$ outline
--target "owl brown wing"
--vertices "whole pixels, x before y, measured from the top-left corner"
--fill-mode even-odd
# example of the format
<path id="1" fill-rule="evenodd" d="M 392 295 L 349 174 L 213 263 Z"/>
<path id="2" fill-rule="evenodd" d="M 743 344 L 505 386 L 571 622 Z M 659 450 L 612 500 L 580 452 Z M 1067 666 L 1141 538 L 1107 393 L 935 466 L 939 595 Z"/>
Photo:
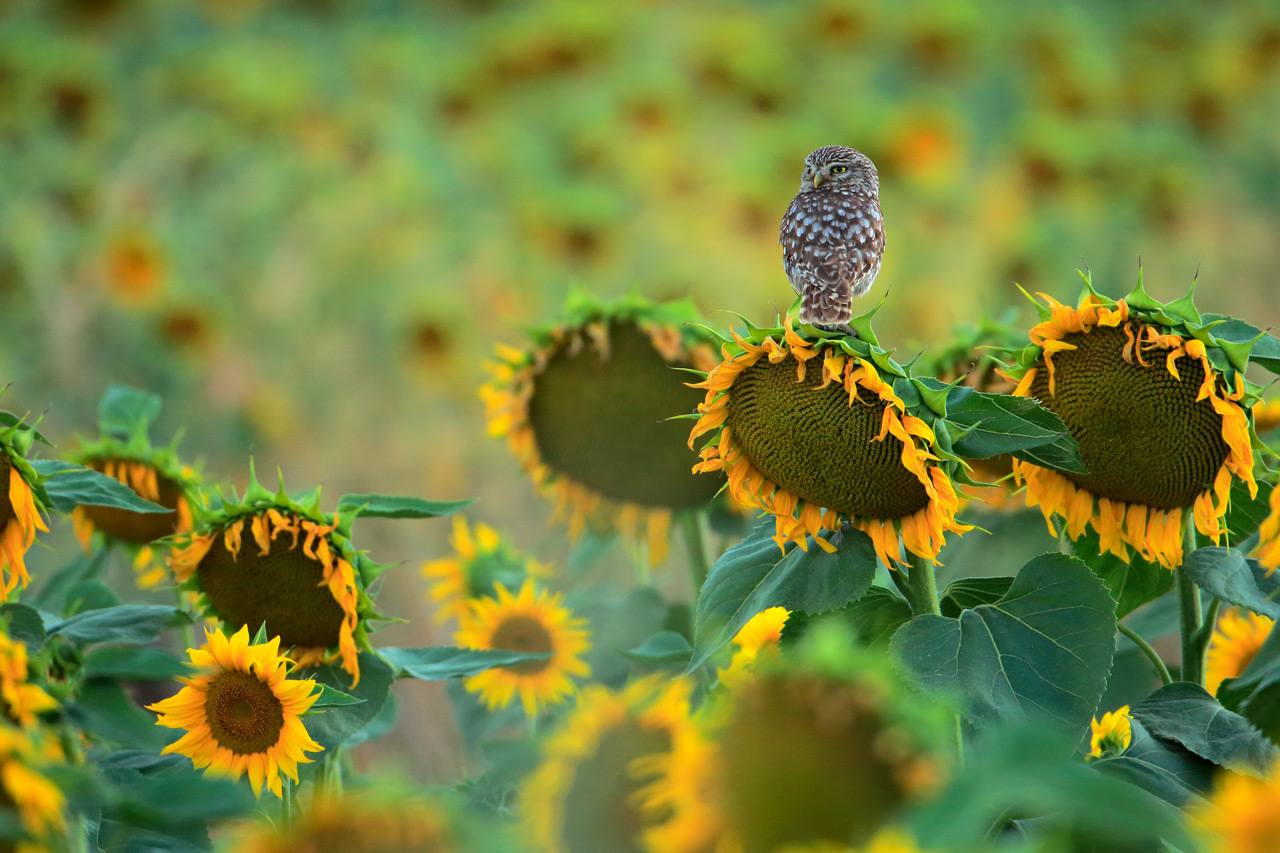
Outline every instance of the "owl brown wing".
<path id="1" fill-rule="evenodd" d="M 793 287 L 802 297 L 801 321 L 825 324 L 839 324 L 849 322 L 853 297 L 866 293 L 878 272 L 884 248 L 884 235 L 879 209 L 874 198 L 856 192 L 807 193 L 796 198 L 784 218 L 780 238 L 784 251 L 784 265 Z"/>

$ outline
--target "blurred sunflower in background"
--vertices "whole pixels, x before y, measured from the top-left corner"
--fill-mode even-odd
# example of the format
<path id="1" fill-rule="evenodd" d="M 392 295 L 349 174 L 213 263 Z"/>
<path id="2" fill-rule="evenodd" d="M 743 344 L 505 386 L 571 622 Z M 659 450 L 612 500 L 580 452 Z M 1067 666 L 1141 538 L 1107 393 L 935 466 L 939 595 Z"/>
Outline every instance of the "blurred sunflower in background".
<path id="1" fill-rule="evenodd" d="M 157 726 L 186 730 L 186 734 L 163 749 L 163 754 L 177 753 L 189 757 L 197 768 L 239 779 L 247 774 L 256 797 L 263 787 L 282 798 L 282 776 L 298 782 L 297 765 L 312 761 L 306 754 L 323 748 L 310 738 L 302 718 L 321 694 L 313 681 L 288 678 L 294 664 L 280 653 L 280 637 L 258 644 L 251 643 L 247 628 L 242 627 L 229 638 L 217 629 L 207 632 L 204 647 L 189 650 L 190 661 L 197 671 L 176 695 L 146 707 L 158 714 Z"/>
<path id="2" fill-rule="evenodd" d="M 1234 478 L 1257 496 L 1248 411 L 1258 397 L 1243 375 L 1249 351 L 1213 336 L 1211 319 L 1201 317 L 1190 295 L 1166 305 L 1153 300 L 1140 282 L 1132 293 L 1117 302 L 1088 289 L 1073 309 L 1042 293 L 1041 322 L 1030 330 L 1031 345 L 1023 350 L 1013 375 L 1018 381 L 1015 395 L 1033 397 L 1062 418 L 1079 445 L 1088 474 L 1058 472 L 1018 459 L 1012 464 L 1018 481 L 1026 484 L 1027 506 L 1040 508 L 1055 536 L 1054 515 L 1064 519 L 1066 532 L 1074 541 L 1091 526 L 1100 536 L 1100 549 L 1128 561 L 1131 549 L 1148 561 L 1175 569 L 1184 557 L 1184 516 L 1191 512 L 1197 530 L 1217 543 L 1222 537 Z"/>
<path id="3" fill-rule="evenodd" d="M 770 607 L 752 616 L 731 640 L 734 650 L 730 663 L 718 672 L 719 681 L 729 687 L 740 685 L 753 671 L 758 658 L 780 645 L 784 629 L 791 614 L 785 607 Z"/>
<path id="4" fill-rule="evenodd" d="M 135 305 L 147 303 L 155 298 L 164 285 L 167 269 L 166 260 L 158 244 L 145 231 L 133 230 L 118 235 L 107 245 L 103 262 L 103 276 L 109 293 L 123 303 Z"/>
<path id="5" fill-rule="evenodd" d="M 1237 773 L 1223 772 L 1218 776 L 1211 797 L 1191 809 L 1189 820 L 1208 853 L 1270 853 L 1280 847 L 1280 761 L 1261 779 Z"/>
<path id="6" fill-rule="evenodd" d="M 242 827 L 235 835 L 233 849 L 238 853 L 322 853 L 339 850 L 349 853 L 401 853 L 406 850 L 427 853 L 452 853 L 466 849 L 456 829 L 456 820 L 449 809 L 430 798 L 373 790 L 336 795 L 318 794 L 299 817 L 285 827 L 262 821 Z"/>
<path id="7" fill-rule="evenodd" d="M 62 751 L 54 739 L 38 731 L 24 731 L 0 721 L 0 814 L 8 814 L 16 818 L 14 832 L 6 834 L 6 844 L 12 841 L 16 853 L 36 853 L 43 850 L 58 849 L 69 840 L 67 836 L 66 796 L 45 771 L 65 761 Z"/>
<path id="8" fill-rule="evenodd" d="M 4 704 L 4 715 L 12 722 L 27 730 L 36 725 L 37 715 L 58 707 L 58 703 L 40 686 L 29 681 L 29 662 L 27 645 L 22 642 L 12 639 L 6 629 L 0 629 L 0 698 Z"/>
<path id="9" fill-rule="evenodd" d="M 695 460 L 680 442 L 685 428 L 671 419 L 688 412 L 698 395 L 685 387 L 681 369 L 709 369 L 715 356 L 708 339 L 692 326 L 699 318 L 690 303 L 655 304 L 639 298 L 606 304 L 578 297 L 570 301 L 561 324 L 533 332 L 534 345 L 526 350 L 501 346 L 491 370 L 493 378 L 482 390 L 491 435 L 504 438 L 525 471 L 556 503 L 556 519 L 565 523 L 572 539 L 589 526 L 600 532 L 618 532 L 630 540 L 646 543 L 650 563 L 662 563 L 668 552 L 669 531 L 675 517 L 703 510 L 718 492 L 718 482 L 691 477 L 689 467 Z"/>
<path id="10" fill-rule="evenodd" d="M 527 780 L 520 801 L 521 818 L 535 849 L 549 853 L 592 853 L 600 850 L 645 850 L 650 832 L 670 817 L 671 807 L 661 800 L 674 746 L 693 735 L 690 714 L 691 684 L 683 680 L 667 681 L 651 676 L 629 684 L 619 693 L 598 685 L 587 688 L 556 731 L 543 743 L 542 762 Z"/>
<path id="11" fill-rule="evenodd" d="M 24 557 L 36 540 L 37 532 L 49 532 L 42 515 L 48 508 L 40 496 L 39 475 L 25 458 L 36 436 L 35 432 L 7 413 L 0 412 L 4 417 L 0 422 L 0 602 L 6 601 L 16 588 L 28 586 L 30 578 Z"/>
<path id="12" fill-rule="evenodd" d="M 532 579 L 526 579 L 514 595 L 502 584 L 496 585 L 496 595 L 469 599 L 454 638 L 459 647 L 480 650 L 504 650 L 547 655 L 545 659 L 528 661 L 487 670 L 466 679 L 465 690 L 477 694 L 490 710 L 507 707 L 517 696 L 527 716 L 534 717 L 543 706 L 561 703 L 577 689 L 573 679 L 589 676 L 590 668 L 582 657 L 590 649 L 590 634 L 585 620 L 576 616 L 561 604 L 561 595 L 539 588 Z"/>
<path id="13" fill-rule="evenodd" d="M 171 510 L 164 513 L 138 513 L 112 507 L 80 506 L 71 513 L 76 535 L 87 552 L 93 550 L 96 541 L 131 551 L 137 584 L 144 589 L 154 588 L 167 578 L 162 560 L 156 560 L 155 542 L 175 535 L 189 533 L 193 526 L 192 503 L 197 503 L 200 481 L 193 468 L 183 463 L 176 452 L 177 438 L 167 447 L 153 447 L 148 431 L 162 403 L 157 395 L 122 386 L 110 386 L 99 407 L 99 438 L 81 441 L 71 460 L 119 481 L 143 498 Z"/>
<path id="14" fill-rule="evenodd" d="M 856 338 L 798 333 L 788 316 L 781 328 L 751 329 L 745 338 L 732 331 L 733 341 L 723 343 L 724 359 L 693 387 L 706 391 L 688 446 L 707 435 L 694 472 L 725 472 L 730 493 L 740 501 L 773 514 L 778 546 L 793 542 L 806 549 L 809 536 L 826 551 L 836 550 L 826 537 L 850 524 L 869 535 L 881 560 L 887 567 L 906 566 L 901 547 L 921 559 L 936 560 L 948 532 L 961 534 L 971 529 L 957 520 L 960 503 L 951 477 L 960 463 L 953 457 L 944 461 L 936 430 L 923 417 L 923 403 L 909 408 L 895 390 L 893 380 L 908 374 L 878 347 L 867 323 Z"/>
<path id="15" fill-rule="evenodd" d="M 452 556 L 425 562 L 420 570 L 428 581 L 430 599 L 435 607 L 436 622 L 464 616 L 469 608 L 468 600 L 495 595 L 499 586 L 511 589 L 519 588 L 527 578 L 545 579 L 551 575 L 550 567 L 519 553 L 507 543 L 493 527 L 483 523 L 470 524 L 463 516 L 455 516 L 450 543 L 454 552 Z"/>
<path id="16" fill-rule="evenodd" d="M 1280 567 L 1280 485 L 1271 492 L 1269 512 L 1259 529 L 1259 542 L 1255 554 L 1262 566 L 1271 573 Z"/>
<path id="17" fill-rule="evenodd" d="M 1219 615 L 1207 649 L 1205 661 L 1205 686 L 1210 693 L 1216 695 L 1223 681 L 1240 676 L 1252 661 L 1272 632 L 1274 621 L 1265 616 L 1236 608 L 1228 608 Z"/>

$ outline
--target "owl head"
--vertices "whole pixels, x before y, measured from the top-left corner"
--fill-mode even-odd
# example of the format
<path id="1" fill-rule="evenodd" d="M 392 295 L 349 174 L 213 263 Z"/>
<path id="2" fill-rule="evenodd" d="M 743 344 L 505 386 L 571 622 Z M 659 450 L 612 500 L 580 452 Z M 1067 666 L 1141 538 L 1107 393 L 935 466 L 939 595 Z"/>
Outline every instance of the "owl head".
<path id="1" fill-rule="evenodd" d="M 801 190 L 811 190 L 828 185 L 841 185 L 878 195 L 879 183 L 877 170 L 870 158 L 855 149 L 842 146 L 824 146 L 807 155 L 801 183 Z"/>

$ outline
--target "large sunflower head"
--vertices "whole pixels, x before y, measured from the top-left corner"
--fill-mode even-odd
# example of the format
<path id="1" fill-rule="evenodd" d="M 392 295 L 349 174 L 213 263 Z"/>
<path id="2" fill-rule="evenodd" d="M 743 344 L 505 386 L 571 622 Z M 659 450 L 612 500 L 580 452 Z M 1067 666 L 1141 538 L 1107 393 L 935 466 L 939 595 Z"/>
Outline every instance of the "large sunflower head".
<path id="1" fill-rule="evenodd" d="M 42 516 L 50 506 L 42 487 L 40 476 L 27 460 L 25 455 L 39 434 L 8 412 L 0 412 L 0 602 L 4 602 L 15 589 L 26 586 L 30 579 L 24 557 L 34 543 L 37 533 L 49 531 Z"/>
<path id="2" fill-rule="evenodd" d="M 256 796 L 264 787 L 282 797 L 282 775 L 298 782 L 297 765 L 312 761 L 306 754 L 323 749 L 309 737 L 302 718 L 320 695 L 314 681 L 289 679 L 292 662 L 280 653 L 280 637 L 258 644 L 251 643 L 248 631 L 244 626 L 229 638 L 217 629 L 208 631 L 203 648 L 187 650 L 196 674 L 182 680 L 186 685 L 174 696 L 147 707 L 158 714 L 157 725 L 187 731 L 183 736 L 163 749 L 164 754 L 176 753 L 189 757 L 196 767 L 238 779 L 247 774 Z"/>
<path id="3" fill-rule="evenodd" d="M 1225 680 L 1240 676 L 1252 661 L 1268 638 L 1275 624 L 1271 618 L 1236 608 L 1228 608 L 1219 615 L 1206 653 L 1205 668 L 1206 689 L 1215 695 Z"/>
<path id="4" fill-rule="evenodd" d="M 546 578 L 550 573 L 548 567 L 519 553 L 505 541 L 495 529 L 484 523 L 469 524 L 463 516 L 456 516 L 453 521 L 451 544 L 454 552 L 452 556 L 424 563 L 421 570 L 429 582 L 429 595 L 436 608 L 435 617 L 438 622 L 464 615 L 469 607 L 468 600 L 495 595 L 498 585 L 511 589 L 519 587 L 527 577 Z"/>
<path id="5" fill-rule="evenodd" d="M 573 711 L 544 745 L 542 764 L 528 779 L 521 801 L 522 819 L 537 850 L 589 853 L 596 851 L 637 851 L 652 849 L 650 835 L 671 816 L 671 804 L 664 801 L 674 748 L 695 733 L 690 718 L 690 685 L 685 681 L 664 681 L 655 676 L 632 683 L 618 693 L 597 685 L 584 690 Z"/>
<path id="6" fill-rule="evenodd" d="M 670 804 L 673 815 L 650 835 L 655 851 L 721 850 L 770 851 L 828 845 L 860 847 L 874 837 L 917 797 L 933 789 L 940 781 L 946 718 L 897 681 L 884 661 L 857 652 L 839 626 L 819 625 L 789 655 L 762 662 L 753 678 L 741 682 L 722 699 L 726 704 L 708 715 L 704 734 L 681 741 L 656 801 Z"/>
<path id="7" fill-rule="evenodd" d="M 372 649 L 368 640 L 369 620 L 379 618 L 366 588 L 382 568 L 351 543 L 351 524 L 356 514 L 328 514 L 320 509 L 318 489 L 299 497 L 290 496 L 282 486 L 272 494 L 252 476 L 244 497 L 226 496 L 217 507 L 196 507 L 193 531 L 178 538 L 168 560 L 175 578 L 197 594 L 206 612 L 232 631 L 246 625 L 253 631 L 264 625 L 301 665 L 336 659 L 357 684 L 359 680 L 359 651 Z"/>
<path id="8" fill-rule="evenodd" d="M 547 655 L 546 659 L 536 659 L 488 670 L 468 678 L 465 683 L 466 690 L 478 694 L 489 709 L 507 707 L 518 695 L 527 716 L 535 716 L 543 705 L 557 704 L 572 694 L 576 688 L 573 678 L 590 675 L 590 667 L 582 658 L 591 646 L 586 621 L 562 606 L 560 594 L 540 589 L 528 578 L 514 595 L 502 584 L 496 586 L 496 595 L 470 599 L 467 611 L 462 615 L 455 639 L 460 647 L 479 650 L 504 650 Z"/>
<path id="9" fill-rule="evenodd" d="M 192 509 L 199 487 L 199 479 L 194 470 L 179 459 L 175 442 L 165 447 L 153 447 L 148 432 L 151 419 L 159 409 L 159 397 L 114 386 L 104 398 L 99 439 L 81 441 L 73 461 L 117 480 L 145 499 L 169 509 L 167 513 L 139 513 L 113 507 L 79 506 L 71 513 L 75 531 L 85 549 L 90 550 L 96 538 L 106 544 L 117 545 L 133 553 L 136 578 L 141 588 L 153 588 L 165 580 L 163 564 L 155 558 L 155 543 L 172 535 L 190 533 L 193 524 Z M 130 418 L 123 417 L 120 411 L 130 401 L 150 407 Z"/>
<path id="10" fill-rule="evenodd" d="M 1280 848 L 1280 761 L 1276 761 L 1267 777 L 1260 779 L 1237 773 L 1224 772 L 1218 777 L 1211 798 L 1191 810 L 1190 821 L 1208 853 L 1270 853 Z"/>
<path id="11" fill-rule="evenodd" d="M 504 437 L 524 469 L 556 502 L 558 518 L 566 522 L 573 537 L 588 524 L 648 542 L 650 562 L 661 562 L 667 551 L 667 538 L 673 515 L 702 508 L 716 495 L 719 483 L 690 476 L 689 467 L 695 460 L 682 444 L 683 426 L 670 419 L 690 411 L 698 395 L 685 387 L 681 368 L 708 368 L 715 354 L 701 331 L 689 325 L 698 317 L 686 304 L 658 305 L 635 299 L 610 305 L 582 300 L 571 303 L 564 323 L 534 332 L 534 345 L 525 351 L 500 346 L 491 381 L 482 390 L 491 435 Z"/>
<path id="12" fill-rule="evenodd" d="M 463 849 L 450 811 L 434 801 L 415 796 L 397 795 L 391 796 L 379 791 L 347 794 L 340 796 L 320 795 L 289 826 L 277 826 L 261 821 L 244 828 L 237 837 L 234 849 L 240 853 L 324 853 L 335 850 L 351 853 L 402 853 L 406 851 L 421 851 L 425 853 L 454 853 Z"/>
<path id="13" fill-rule="evenodd" d="M 1193 510 L 1197 530 L 1216 541 L 1222 538 L 1233 478 L 1239 479 L 1256 495 L 1248 409 L 1258 397 L 1244 375 L 1250 347 L 1214 335 L 1224 321 L 1202 317 L 1188 296 L 1162 305 L 1147 294 L 1141 282 L 1126 298 L 1112 301 L 1088 287 L 1076 309 L 1043 294 L 1042 321 L 1030 330 L 1031 344 L 1021 352 L 1013 377 L 1018 380 L 1016 395 L 1033 397 L 1061 418 L 1079 445 L 1087 473 L 1058 472 L 1015 459 L 1014 474 L 1026 484 L 1027 505 L 1040 507 L 1053 532 L 1055 514 L 1065 520 L 1066 532 L 1075 540 L 1091 526 L 1099 533 L 1102 549 L 1128 561 L 1131 549 L 1149 561 L 1171 568 L 1183 561 L 1183 514 Z"/>
<path id="14" fill-rule="evenodd" d="M 6 629 L 0 628 L 0 710 L 9 721 L 27 729 L 36 726 L 37 715 L 57 707 L 57 702 L 37 684 L 29 683 L 29 661 L 27 645 L 10 637 Z"/>
<path id="15" fill-rule="evenodd" d="M 56 741 L 39 731 L 18 729 L 0 720 L 0 815 L 13 815 L 20 838 L 12 848 L 4 841 L 0 846 L 19 851 L 37 851 L 56 848 L 62 849 L 61 843 L 67 842 L 66 798 L 62 791 L 43 771 L 63 762 L 63 753 Z"/>
<path id="16" fill-rule="evenodd" d="M 732 331 L 733 340 L 723 342 L 723 358 L 696 387 L 706 392 L 688 444 L 706 436 L 695 472 L 724 471 L 728 476 L 728 490 L 738 500 L 773 514 L 778 545 L 795 542 L 804 549 L 810 536 L 824 549 L 833 550 L 822 531 L 837 532 L 848 523 L 868 533 L 886 566 L 905 565 L 900 546 L 920 558 L 936 559 L 947 532 L 962 533 L 970 529 L 956 520 L 960 504 L 952 481 L 961 463 L 949 450 L 945 418 L 926 404 L 935 389 L 912 376 L 879 347 L 864 317 L 857 337 L 835 336 L 805 327 L 804 335 L 795 329 L 789 316 L 780 328 L 749 328 L 746 337 Z"/>

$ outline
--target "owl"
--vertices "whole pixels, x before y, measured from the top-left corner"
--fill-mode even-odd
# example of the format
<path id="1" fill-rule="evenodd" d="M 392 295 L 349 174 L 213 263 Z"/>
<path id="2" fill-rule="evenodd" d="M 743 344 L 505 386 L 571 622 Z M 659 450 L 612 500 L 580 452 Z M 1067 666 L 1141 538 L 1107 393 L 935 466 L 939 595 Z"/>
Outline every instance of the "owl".
<path id="1" fill-rule="evenodd" d="M 800 189 L 782 219 L 779 236 L 786 275 L 801 298 L 800 321 L 826 328 L 844 328 L 851 321 L 853 299 L 869 291 L 879 272 L 886 243 L 879 201 L 879 181 L 876 168 L 868 156 L 846 146 L 825 146 L 806 156 Z"/>

